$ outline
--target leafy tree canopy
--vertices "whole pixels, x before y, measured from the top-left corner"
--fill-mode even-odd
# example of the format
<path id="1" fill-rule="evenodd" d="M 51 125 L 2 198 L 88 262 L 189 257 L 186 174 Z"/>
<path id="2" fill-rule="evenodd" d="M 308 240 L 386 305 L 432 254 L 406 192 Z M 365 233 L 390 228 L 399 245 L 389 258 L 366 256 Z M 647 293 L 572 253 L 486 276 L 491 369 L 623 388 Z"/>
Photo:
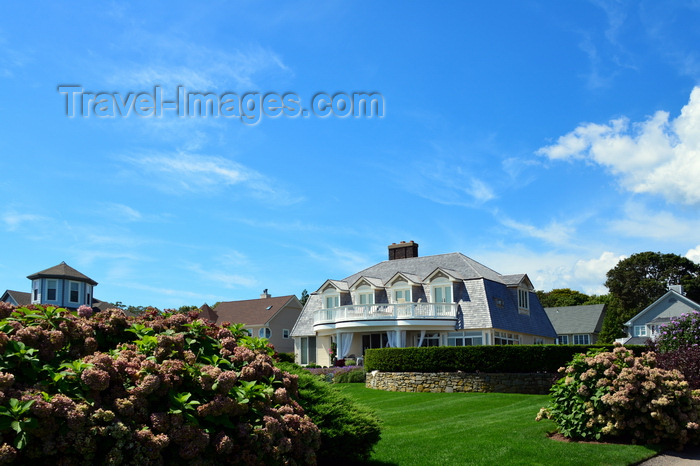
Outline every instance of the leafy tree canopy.
<path id="1" fill-rule="evenodd" d="M 305 305 L 309 298 L 309 295 L 307 290 L 305 288 L 301 293 L 300 301 L 303 307 L 303 305 Z"/>
<path id="2" fill-rule="evenodd" d="M 632 317 L 652 303 L 666 292 L 670 285 L 682 285 L 687 297 L 695 301 L 700 300 L 700 266 L 687 258 L 674 254 L 664 254 L 657 252 L 643 252 L 635 254 L 621 261 L 607 273 L 607 279 L 605 285 L 620 302 L 620 306 L 625 320 Z"/>
<path id="3" fill-rule="evenodd" d="M 567 288 L 561 288 L 559 289 L 554 289 L 548 292 L 540 291 L 536 292 L 540 302 L 543 307 L 555 307 L 574 306 L 586 304 L 590 300 L 590 296 L 587 295 L 578 291 Z"/>
<path id="4" fill-rule="evenodd" d="M 608 304 L 607 311 L 600 337 L 601 342 L 610 342 L 616 338 L 624 336 L 623 324 L 664 294 L 668 289 L 670 285 L 682 285 L 687 297 L 695 301 L 700 300 L 700 266 L 688 259 L 675 254 L 663 254 L 659 252 L 643 252 L 635 254 L 621 261 L 607 273 L 607 280 L 604 285 L 609 289 L 611 300 Z"/>

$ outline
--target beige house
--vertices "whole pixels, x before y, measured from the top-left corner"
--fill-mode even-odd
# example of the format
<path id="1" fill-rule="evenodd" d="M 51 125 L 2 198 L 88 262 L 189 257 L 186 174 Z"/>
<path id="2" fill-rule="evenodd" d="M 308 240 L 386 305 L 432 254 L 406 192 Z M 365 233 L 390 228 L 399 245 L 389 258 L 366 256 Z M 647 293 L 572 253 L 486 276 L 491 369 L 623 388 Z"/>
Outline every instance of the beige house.
<path id="1" fill-rule="evenodd" d="M 292 295 L 277 297 L 273 297 L 265 290 L 259 299 L 221 302 L 213 309 L 205 303 L 202 307 L 202 317 L 218 324 L 225 322 L 245 324 L 245 328 L 254 336 L 268 339 L 279 353 L 291 353 L 295 350 L 291 335 L 291 331 L 302 310 L 302 305 L 296 296 Z"/>

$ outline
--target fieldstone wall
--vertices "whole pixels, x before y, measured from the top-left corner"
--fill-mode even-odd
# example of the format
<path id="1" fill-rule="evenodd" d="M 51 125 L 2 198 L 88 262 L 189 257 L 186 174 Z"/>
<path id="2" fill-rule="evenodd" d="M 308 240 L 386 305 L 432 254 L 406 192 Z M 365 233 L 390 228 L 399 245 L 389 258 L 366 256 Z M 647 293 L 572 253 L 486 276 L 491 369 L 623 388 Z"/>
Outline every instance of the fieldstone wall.
<path id="1" fill-rule="evenodd" d="M 388 391 L 415 392 L 488 392 L 534 394 L 547 394 L 557 376 L 556 374 L 544 373 L 468 373 L 460 372 L 438 373 L 402 372 L 387 372 L 371 371 L 366 378 L 366 387 L 376 389 Z"/>

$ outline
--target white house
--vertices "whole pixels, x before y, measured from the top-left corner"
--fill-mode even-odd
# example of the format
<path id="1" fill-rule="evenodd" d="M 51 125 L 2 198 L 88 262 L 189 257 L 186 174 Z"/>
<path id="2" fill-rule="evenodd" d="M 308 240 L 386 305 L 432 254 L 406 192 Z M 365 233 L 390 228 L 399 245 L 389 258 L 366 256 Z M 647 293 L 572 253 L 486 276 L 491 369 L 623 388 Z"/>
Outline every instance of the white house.
<path id="1" fill-rule="evenodd" d="M 686 297 L 683 292 L 681 285 L 673 285 L 665 294 L 624 324 L 626 328 L 627 334 L 624 338 L 618 339 L 615 341 L 625 344 L 643 344 L 649 339 L 654 339 L 658 336 L 660 328 L 669 323 L 672 318 L 679 317 L 683 314 L 696 311 L 700 311 L 700 305 Z"/>
<path id="2" fill-rule="evenodd" d="M 341 280 L 326 280 L 309 298 L 291 333 L 294 339 L 296 359 L 299 364 L 316 363 L 329 366 L 332 360 L 329 350 L 336 346 L 338 358 L 362 356 L 366 349 L 384 347 L 493 345 L 554 343 L 556 333 L 538 299 L 527 274 L 502 275 L 460 253 L 418 257 L 418 243 L 412 241 L 389 245 L 389 259 Z"/>

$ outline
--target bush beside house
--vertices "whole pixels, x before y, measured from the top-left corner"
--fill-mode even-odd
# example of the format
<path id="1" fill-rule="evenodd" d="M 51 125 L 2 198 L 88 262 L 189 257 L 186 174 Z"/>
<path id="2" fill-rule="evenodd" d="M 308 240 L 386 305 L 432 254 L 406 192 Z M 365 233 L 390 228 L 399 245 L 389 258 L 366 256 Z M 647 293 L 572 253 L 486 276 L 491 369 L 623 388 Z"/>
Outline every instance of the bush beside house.
<path id="1" fill-rule="evenodd" d="M 137 318 L 128 317 L 118 309 L 92 314 L 89 308 L 71 312 L 60 308 L 33 306 L 20 309 L 0 302 L 0 463 L 113 464 L 213 463 L 218 464 L 314 464 L 321 436 L 317 426 L 296 400 L 308 399 L 315 388 L 308 388 L 306 380 L 300 396 L 299 376 L 285 372 L 274 365 L 272 348 L 263 340 L 248 337 L 239 325 L 222 327 L 199 320 L 197 314 L 163 314 L 148 312 Z"/>
<path id="2" fill-rule="evenodd" d="M 612 352 L 592 352 L 577 355 L 568 366 L 560 370 L 563 376 L 551 389 L 551 402 L 549 406 L 541 409 L 536 419 L 550 418 L 555 422 L 560 433 L 567 437 L 577 439 L 604 439 L 617 438 L 639 443 L 666 443 L 681 448 L 688 443 L 697 443 L 700 439 L 700 394 L 692 391 L 681 373 L 676 370 L 666 370 L 655 367 L 655 354 L 650 352 L 636 358 L 630 350 L 617 346 Z"/>

